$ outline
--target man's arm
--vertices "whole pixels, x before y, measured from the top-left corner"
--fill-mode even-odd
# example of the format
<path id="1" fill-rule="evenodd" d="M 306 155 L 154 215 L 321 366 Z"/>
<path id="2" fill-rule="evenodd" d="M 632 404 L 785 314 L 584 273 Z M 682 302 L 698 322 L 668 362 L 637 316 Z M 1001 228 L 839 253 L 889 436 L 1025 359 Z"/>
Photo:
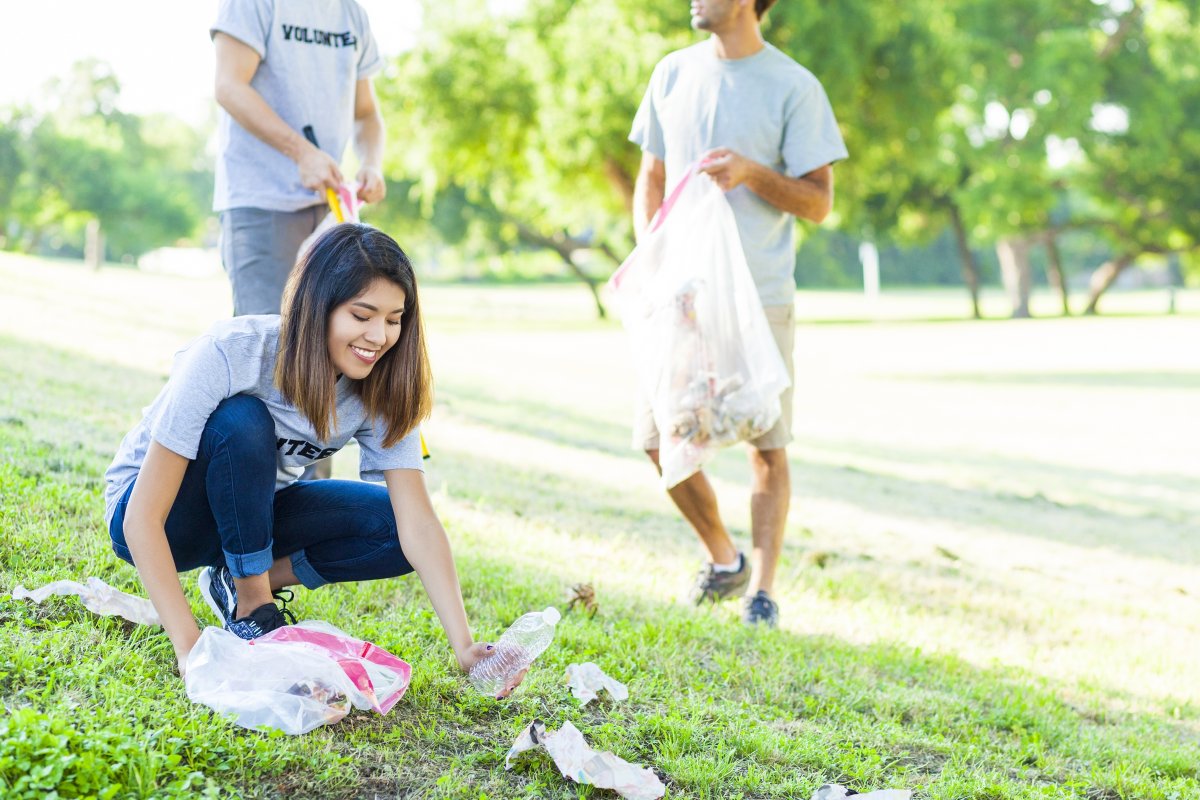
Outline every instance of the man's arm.
<path id="1" fill-rule="evenodd" d="M 344 180 L 334 159 L 310 143 L 299 133 L 286 124 L 250 84 L 261 59 L 255 50 L 240 40 L 218 31 L 214 37 L 216 55 L 215 96 L 218 103 L 246 130 L 296 163 L 299 170 L 301 183 L 307 188 L 317 191 L 327 188 L 337 188 Z"/>
<path id="2" fill-rule="evenodd" d="M 834 189 L 832 165 L 827 164 L 797 178 L 789 178 L 762 164 L 747 158 L 727 148 L 718 148 L 705 154 L 704 159 L 710 162 L 700 170 L 711 176 L 725 192 L 743 184 L 761 198 L 780 210 L 798 217 L 818 223 L 824 220 L 832 208 Z"/>
<path id="3" fill-rule="evenodd" d="M 648 152 L 644 152 L 635 185 L 633 203 L 633 219 L 636 241 L 640 239 L 664 201 L 665 191 L 665 165 L 662 160 Z"/>
<path id="4" fill-rule="evenodd" d="M 359 184 L 358 196 L 363 202 L 374 203 L 382 201 L 386 195 L 386 186 L 382 172 L 382 166 L 386 141 L 386 129 L 376 99 L 371 78 L 357 80 L 354 107 L 354 148 L 360 162 L 360 168 L 356 178 Z"/>

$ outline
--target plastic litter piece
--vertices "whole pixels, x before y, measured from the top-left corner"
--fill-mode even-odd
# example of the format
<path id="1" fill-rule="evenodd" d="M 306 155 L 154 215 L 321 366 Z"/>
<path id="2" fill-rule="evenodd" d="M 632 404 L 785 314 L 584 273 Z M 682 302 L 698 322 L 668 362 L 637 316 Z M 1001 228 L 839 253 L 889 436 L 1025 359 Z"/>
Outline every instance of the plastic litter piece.
<path id="1" fill-rule="evenodd" d="M 255 730 L 276 729 L 295 736 L 343 719 L 352 707 L 386 714 L 408 689 L 412 668 L 404 661 L 373 644 L 355 638 L 321 621 L 306 621 L 296 625 L 283 627 L 249 642 L 217 627 L 206 627 L 188 657 L 184 684 L 189 698 L 233 719 L 239 726 Z"/>
<path id="2" fill-rule="evenodd" d="M 582 706 L 596 698 L 601 690 L 607 690 L 613 701 L 619 702 L 627 699 L 629 695 L 627 687 L 622 683 L 605 674 L 596 663 L 587 662 L 580 664 L 572 664 L 567 667 L 567 681 L 573 695 L 580 700 Z"/>
<path id="3" fill-rule="evenodd" d="M 28 590 L 18 584 L 11 593 L 14 599 L 28 599 L 39 604 L 51 596 L 78 596 L 89 611 L 102 616 L 118 616 L 136 624 L 147 625 L 161 625 L 160 620 L 150 600 L 117 590 L 99 578 L 93 576 L 86 579 L 86 584 L 68 580 L 55 581 L 33 590 Z"/>
<path id="4" fill-rule="evenodd" d="M 690 166 L 651 222 L 650 230 L 606 285 L 628 333 L 639 389 L 651 408 L 660 437 L 660 462 L 664 487 L 671 488 L 698 471 L 722 447 L 760 436 L 772 427 L 781 415 L 780 395 L 789 384 L 787 370 L 773 336 L 741 246 L 736 220 L 723 192 L 708 177 L 696 174 L 698 164 Z"/>
<path id="5" fill-rule="evenodd" d="M 863 794 L 852 792 L 842 785 L 836 784 L 826 784 L 819 787 L 812 796 L 811 800 L 845 800 L 851 796 L 855 800 L 910 800 L 913 793 L 909 790 L 878 790 Z"/>
<path id="6" fill-rule="evenodd" d="M 630 763 L 607 751 L 597 752 L 589 746 L 581 733 L 568 721 L 557 731 L 548 731 L 539 719 L 525 728 L 515 741 L 506 757 L 505 768 L 509 771 L 513 759 L 521 753 L 540 746 L 545 748 L 562 774 L 574 782 L 613 790 L 628 800 L 654 800 L 663 796 L 666 788 L 652 770 Z"/>
<path id="7" fill-rule="evenodd" d="M 527 613 L 516 620 L 501 636 L 495 647 L 494 654 L 477 662 L 468 673 L 468 679 L 480 692 L 493 695 L 502 690 L 507 682 L 523 669 L 527 669 L 538 656 L 548 647 L 553 638 L 555 627 L 561 618 L 561 613 L 552 605 L 542 611 Z"/>

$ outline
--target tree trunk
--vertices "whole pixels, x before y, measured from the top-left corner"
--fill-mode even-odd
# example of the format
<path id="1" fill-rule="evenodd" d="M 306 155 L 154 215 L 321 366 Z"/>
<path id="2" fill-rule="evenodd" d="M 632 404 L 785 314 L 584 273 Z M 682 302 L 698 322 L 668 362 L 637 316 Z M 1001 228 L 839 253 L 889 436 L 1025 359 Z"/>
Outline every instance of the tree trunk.
<path id="1" fill-rule="evenodd" d="M 605 175 L 611 185 L 621 198 L 627 212 L 632 214 L 635 184 L 633 179 L 623 167 L 613 157 L 605 158 L 603 165 Z"/>
<path id="2" fill-rule="evenodd" d="M 1029 302 L 1032 282 L 1029 258 L 1029 243 L 1026 239 L 1011 238 L 999 240 L 996 244 L 996 250 L 1000 265 L 1003 282 L 1012 302 L 1012 318 L 1030 318 Z"/>
<path id="3" fill-rule="evenodd" d="M 957 205 L 951 201 L 949 205 L 950 217 L 954 231 L 960 259 L 962 275 L 971 297 L 973 319 L 982 319 L 979 302 L 980 282 L 980 272 L 974 255 L 970 248 L 965 228 Z"/>
<path id="4" fill-rule="evenodd" d="M 1063 316 L 1070 316 L 1069 294 L 1062 265 L 1061 256 L 1057 243 L 1056 234 L 1051 231 L 1046 234 L 1045 243 L 1048 259 L 1048 276 L 1050 284 L 1059 291 L 1062 300 Z"/>
<path id="5" fill-rule="evenodd" d="M 607 319 L 607 312 L 600 297 L 598 284 L 573 259 L 573 253 L 588 246 L 584 242 L 569 236 L 566 232 L 552 236 L 547 236 L 534 230 L 524 223 L 516 222 L 519 237 L 528 244 L 550 249 L 557 253 L 572 274 L 585 283 L 592 295 L 599 319 Z M 602 246 L 601 248 L 610 258 L 614 256 L 609 248 Z"/>
<path id="6" fill-rule="evenodd" d="M 87 222 L 85 230 L 85 236 L 84 259 L 85 265 L 94 271 L 98 271 L 102 266 L 104 258 L 104 243 L 99 220 L 92 219 Z"/>
<path id="7" fill-rule="evenodd" d="M 1127 254 L 1106 262 L 1093 273 L 1090 281 L 1089 292 L 1089 299 L 1084 314 L 1095 316 L 1099 299 L 1115 281 L 1120 274 L 1133 262 L 1135 256 Z"/>

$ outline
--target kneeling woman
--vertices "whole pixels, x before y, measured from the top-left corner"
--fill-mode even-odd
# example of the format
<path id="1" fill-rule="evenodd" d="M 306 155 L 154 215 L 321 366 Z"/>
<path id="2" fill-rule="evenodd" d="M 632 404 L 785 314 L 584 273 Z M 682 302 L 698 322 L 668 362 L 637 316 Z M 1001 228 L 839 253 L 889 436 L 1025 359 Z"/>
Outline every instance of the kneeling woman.
<path id="1" fill-rule="evenodd" d="M 171 640 L 181 670 L 200 633 L 176 573 L 201 567 L 201 593 L 228 630 L 251 639 L 287 623 L 272 597 L 283 588 L 298 584 L 314 589 L 330 582 L 370 580 L 418 572 L 463 670 L 491 655 L 486 645 L 473 642 L 447 537 L 433 510 L 423 479 L 418 424 L 431 412 L 431 382 L 414 273 L 408 258 L 389 236 L 366 226 L 347 224 L 332 229 L 315 243 L 289 281 L 283 316 L 248 316 L 222 321 L 177 354 L 169 380 L 137 426 L 126 436 L 106 476 L 106 510 L 114 552 L 134 564 Z M 336 480 L 298 481 L 305 466 L 342 448 L 353 437 L 361 448 L 361 477 L 387 484 Z"/>

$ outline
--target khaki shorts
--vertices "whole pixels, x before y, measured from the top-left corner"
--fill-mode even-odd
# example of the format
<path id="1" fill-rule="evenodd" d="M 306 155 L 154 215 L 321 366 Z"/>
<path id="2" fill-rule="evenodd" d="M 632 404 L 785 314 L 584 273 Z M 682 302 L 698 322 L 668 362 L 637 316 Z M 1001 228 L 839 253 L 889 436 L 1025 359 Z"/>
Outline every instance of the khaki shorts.
<path id="1" fill-rule="evenodd" d="M 781 413 L 779 421 L 767 433 L 749 442 L 758 450 L 782 449 L 792 441 L 791 429 L 794 386 L 794 367 L 793 362 L 795 325 L 793 305 L 781 306 L 766 306 L 764 310 L 773 335 L 787 368 L 790 384 L 780 397 Z M 639 393 L 635 408 L 632 443 L 633 448 L 647 451 L 660 449 L 659 435 L 649 403 L 645 397 Z"/>

